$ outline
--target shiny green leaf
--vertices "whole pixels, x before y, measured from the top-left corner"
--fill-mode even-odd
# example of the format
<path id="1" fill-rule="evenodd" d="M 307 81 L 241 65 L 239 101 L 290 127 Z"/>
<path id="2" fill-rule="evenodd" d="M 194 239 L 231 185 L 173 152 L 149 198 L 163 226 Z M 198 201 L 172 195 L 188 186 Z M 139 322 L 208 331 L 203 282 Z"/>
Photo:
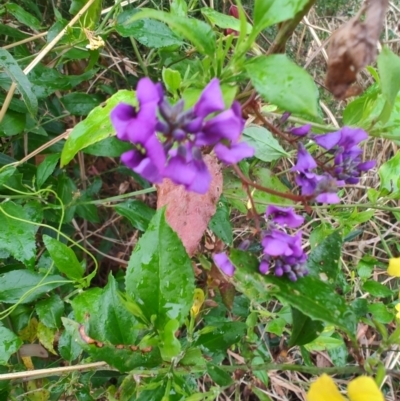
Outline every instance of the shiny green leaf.
<path id="1" fill-rule="evenodd" d="M 217 236 L 228 245 L 232 245 L 233 241 L 233 237 L 232 226 L 230 222 L 230 210 L 229 205 L 227 201 L 222 194 L 217 204 L 216 212 L 212 218 L 209 223 L 209 227 L 213 232 Z"/>
<path id="2" fill-rule="evenodd" d="M 312 117 L 318 117 L 318 91 L 313 79 L 304 69 L 297 65 L 285 55 L 281 54 L 266 56 L 261 56 L 251 59 L 246 65 L 246 69 L 254 87 L 263 99 L 279 107 L 283 110 L 296 114 L 301 114 L 308 115 Z"/>
<path id="3" fill-rule="evenodd" d="M 295 345 L 304 345 L 309 343 L 319 336 L 323 330 L 323 322 L 319 321 L 312 320 L 309 316 L 307 316 L 292 306 L 293 327 L 292 332 L 288 346 L 289 348 Z"/>
<path id="4" fill-rule="evenodd" d="M 172 358 L 176 357 L 181 351 L 181 345 L 180 341 L 176 338 L 175 334 L 179 328 L 179 322 L 176 320 L 171 320 L 167 322 L 164 328 L 160 333 L 160 341 L 159 346 L 161 355 L 164 361 L 171 362 Z"/>
<path id="5" fill-rule="evenodd" d="M 110 115 L 111 110 L 118 104 L 122 102 L 134 105 L 135 103 L 135 96 L 134 92 L 126 90 L 120 90 L 107 101 L 104 107 L 100 106 L 96 107 L 88 116 L 87 118 L 76 125 L 71 132 L 64 146 L 61 156 L 61 166 L 64 166 L 69 163 L 78 152 L 88 146 L 98 142 L 108 137 L 115 135 L 115 132 L 111 124 Z"/>
<path id="6" fill-rule="evenodd" d="M 29 80 L 15 60 L 7 50 L 0 48 L 0 65 L 15 84 L 23 99 L 29 112 L 34 117 L 38 109 L 38 102 L 36 97 L 32 90 L 32 86 Z"/>
<path id="7" fill-rule="evenodd" d="M 47 293 L 55 288 L 60 287 L 68 282 L 63 277 L 56 275 L 45 275 L 26 270 L 14 270 L 0 275 L 0 302 L 11 303 L 29 303 L 37 299 L 42 295 Z"/>
<path id="8" fill-rule="evenodd" d="M 114 207 L 117 213 L 127 218 L 133 227 L 134 227 L 141 231 L 146 231 L 149 224 L 155 213 L 155 210 L 146 205 L 145 203 L 139 200 L 133 199 L 118 204 Z"/>
<path id="9" fill-rule="evenodd" d="M 400 152 L 397 152 L 392 158 L 380 166 L 379 170 L 380 182 L 380 190 L 387 190 L 389 193 L 400 190 Z"/>
<path id="10" fill-rule="evenodd" d="M 66 245 L 59 241 L 46 235 L 43 235 L 43 241 L 48 251 L 58 270 L 63 273 L 69 278 L 73 280 L 79 280 L 83 277 L 84 271 L 83 267 L 78 260 L 73 250 Z"/>
<path id="11" fill-rule="evenodd" d="M 61 318 L 64 312 L 64 303 L 61 299 L 59 295 L 53 293 L 50 297 L 37 302 L 35 306 L 36 312 L 41 322 L 45 325 L 50 328 L 59 328 L 61 325 Z"/>
<path id="12" fill-rule="evenodd" d="M 13 353 L 17 352 L 23 343 L 23 341 L 10 330 L 6 327 L 0 326 L 0 339 L 1 337 L 0 346 L 0 365 L 6 365 L 9 359 Z"/>
<path id="13" fill-rule="evenodd" d="M 159 209 L 151 221 L 147 230 L 139 240 L 131 256 L 126 273 L 126 290 L 128 295 L 138 303 L 148 320 L 156 319 L 156 327 L 162 330 L 168 320 L 177 319 L 180 325 L 188 313 L 192 305 L 194 289 L 194 276 L 192 264 L 181 241 L 177 235 L 166 222 L 164 209 Z"/>
<path id="14" fill-rule="evenodd" d="M 388 288 L 388 287 L 381 283 L 376 281 L 370 280 L 366 282 L 365 282 L 363 286 L 363 291 L 368 292 L 373 296 L 379 298 L 384 298 L 390 296 L 392 296 L 394 292 Z"/>
<path id="15" fill-rule="evenodd" d="M 211 24 L 223 29 L 231 29 L 240 32 L 240 26 L 241 24 L 240 20 L 230 15 L 224 14 L 217 11 L 212 8 L 206 7 L 199 9 L 203 15 Z M 247 28 L 246 33 L 250 33 L 252 29 L 251 23 L 247 23 L 246 28 Z"/>
<path id="16" fill-rule="evenodd" d="M 50 176 L 53 173 L 60 158 L 60 154 L 51 154 L 53 155 L 48 155 L 40 164 L 37 169 L 36 176 L 37 187 L 40 188 Z"/>
<path id="17" fill-rule="evenodd" d="M 101 103 L 101 99 L 96 95 L 91 95 L 84 93 L 74 92 L 66 95 L 60 98 L 60 100 L 70 114 L 78 116 L 84 116 L 88 115 L 91 111 Z"/>

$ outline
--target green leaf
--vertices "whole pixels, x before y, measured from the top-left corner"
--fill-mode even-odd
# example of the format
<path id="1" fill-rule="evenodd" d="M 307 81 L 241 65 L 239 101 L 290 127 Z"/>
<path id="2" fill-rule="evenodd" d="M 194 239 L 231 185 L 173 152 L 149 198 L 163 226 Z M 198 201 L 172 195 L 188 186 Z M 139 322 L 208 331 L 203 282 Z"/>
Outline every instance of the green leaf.
<path id="1" fill-rule="evenodd" d="M 213 232 L 217 236 L 228 245 L 232 245 L 233 241 L 233 237 L 232 226 L 230 222 L 230 210 L 229 205 L 227 201 L 222 194 L 217 204 L 216 212 L 210 221 L 208 226 Z"/>
<path id="2" fill-rule="evenodd" d="M 136 343 L 138 331 L 137 322 L 135 318 L 125 307 L 118 293 L 118 285 L 111 273 L 108 278 L 108 283 L 94 302 L 89 305 L 85 306 L 85 314 L 90 315 L 88 335 L 93 338 L 100 341 L 105 341 L 112 344 L 129 344 L 133 345 Z M 74 310 L 78 308 L 75 300 L 74 305 Z M 83 314 L 83 310 L 79 309 L 79 314 Z"/>
<path id="3" fill-rule="evenodd" d="M 101 103 L 101 99 L 96 95 L 91 95 L 84 93 L 74 92 L 64 96 L 59 99 L 63 104 L 69 113 L 73 115 L 80 116 L 84 116 L 88 115 L 91 111 Z"/>
<path id="4" fill-rule="evenodd" d="M 383 284 L 379 282 L 373 281 L 368 281 L 364 283 L 363 287 L 363 291 L 368 292 L 373 296 L 379 298 L 384 298 L 393 295 L 393 291 Z"/>
<path id="5" fill-rule="evenodd" d="M 380 83 L 382 93 L 386 99 L 387 105 L 382 113 L 385 113 L 385 118 L 383 118 L 383 123 L 385 123 L 389 120 L 390 116 L 392 110 L 398 93 L 400 89 L 400 82 L 398 79 L 398 72 L 400 69 L 400 58 L 396 55 L 386 46 L 384 46 L 377 59 L 378 69 L 379 69 Z"/>
<path id="6" fill-rule="evenodd" d="M 10 177 L 17 171 L 16 167 L 12 166 L 7 166 L 1 170 L 0 173 L 0 187 L 7 182 Z"/>
<path id="7" fill-rule="evenodd" d="M 134 22 L 142 19 L 149 18 L 161 21 L 169 25 L 173 31 L 189 40 L 196 48 L 198 52 L 208 55 L 213 58 L 215 51 L 215 43 L 216 39 L 213 31 L 209 25 L 202 21 L 193 18 L 181 17 L 166 12 L 145 8 L 126 20 L 124 24 L 129 26 Z"/>
<path id="8" fill-rule="evenodd" d="M 80 25 L 86 28 L 92 29 L 93 30 L 96 26 L 99 21 L 101 15 L 102 5 L 102 0 L 95 0 L 91 5 L 85 13 L 81 17 L 79 20 Z M 72 0 L 71 5 L 69 9 L 69 14 L 76 15 L 84 6 L 84 5 L 88 3 L 88 0 Z"/>
<path id="9" fill-rule="evenodd" d="M 149 224 L 155 213 L 155 210 L 151 208 L 141 201 L 134 199 L 115 205 L 115 209 L 117 213 L 127 218 L 134 227 L 141 231 L 146 231 Z"/>
<path id="10" fill-rule="evenodd" d="M 147 230 L 139 240 L 131 256 L 126 273 L 126 293 L 136 301 L 149 321 L 156 317 L 156 328 L 163 329 L 168 320 L 176 319 L 181 325 L 192 305 L 194 290 L 194 276 L 192 264 L 181 241 L 178 236 L 169 226 L 165 218 L 165 209 L 159 209 L 151 221 Z"/>
<path id="11" fill-rule="evenodd" d="M 380 185 L 380 190 L 386 189 L 389 193 L 395 191 L 400 190 L 400 152 L 397 152 L 396 155 L 386 162 L 379 167 Z"/>
<path id="12" fill-rule="evenodd" d="M 71 362 L 78 358 L 78 357 L 82 351 L 81 347 L 76 340 L 76 330 L 77 324 L 70 324 L 71 321 L 68 319 L 63 317 L 62 320 L 65 329 L 62 333 L 59 339 L 58 346 L 58 350 L 62 358 L 67 361 Z"/>
<path id="13" fill-rule="evenodd" d="M 0 339 L 1 337 L 0 346 L 0 365 L 7 365 L 9 359 L 13 353 L 17 352 L 23 343 L 23 341 L 10 330 L 6 327 L 0 326 Z"/>
<path id="14" fill-rule="evenodd" d="M 132 149 L 131 143 L 122 141 L 115 137 L 109 137 L 98 142 L 83 149 L 83 153 L 92 155 L 96 156 L 111 157 L 120 157 L 122 153 L 123 153 Z"/>
<path id="15" fill-rule="evenodd" d="M 141 13 L 141 10 L 137 9 L 138 10 L 127 10 L 119 15 L 117 21 L 116 30 L 121 36 L 125 37 L 132 36 L 143 45 L 150 48 L 160 48 L 174 45 L 177 46 L 181 46 L 184 42 L 163 22 L 152 19 L 146 18 L 138 20 L 132 21 L 132 17 Z"/>
<path id="16" fill-rule="evenodd" d="M 12 304 L 17 302 L 22 303 L 29 303 L 40 297 L 40 296 L 49 292 L 55 288 L 62 286 L 68 282 L 63 277 L 56 275 L 45 275 L 26 270 L 14 270 L 0 275 L 0 302 L 8 303 Z"/>
<path id="17" fill-rule="evenodd" d="M 309 0 L 287 0 L 283 1 L 269 0 L 256 0 L 254 7 L 254 29 L 259 32 L 270 26 L 289 19 L 293 18 L 298 12 L 302 10 Z"/>
<path id="18" fill-rule="evenodd" d="M 45 325 L 50 328 L 59 328 L 61 325 L 61 318 L 64 312 L 64 303 L 61 299 L 59 295 L 53 293 L 50 297 L 37 302 L 35 306 L 36 312 L 41 322 Z"/>
<path id="19" fill-rule="evenodd" d="M 293 327 L 292 332 L 288 346 L 289 348 L 295 345 L 305 345 L 309 343 L 315 339 L 320 335 L 323 330 L 324 324 L 320 321 L 316 321 L 307 316 L 292 306 Z"/>
<path id="20" fill-rule="evenodd" d="M 277 160 L 281 157 L 290 155 L 283 149 L 279 143 L 271 133 L 270 131 L 263 127 L 255 125 L 251 125 L 244 129 L 243 136 L 243 141 L 247 143 L 255 149 L 255 156 L 259 159 L 265 162 L 269 162 Z"/>
<path id="21" fill-rule="evenodd" d="M 335 283 L 339 270 L 339 265 L 341 253 L 342 241 L 341 235 L 336 231 L 324 239 L 317 247 L 313 249 L 308 258 L 307 265 L 311 275 L 318 277 L 323 281 L 328 281 L 331 283 Z"/>
<path id="22" fill-rule="evenodd" d="M 31 220 L 27 212 L 26 208 L 9 201 L 0 205 L 0 238 L 1 248 L 10 253 L 14 258 L 30 267 L 33 267 L 35 259 L 36 252 L 35 237 L 38 227 L 32 224 L 14 219 L 9 216 L 29 221 Z"/>
<path id="23" fill-rule="evenodd" d="M 179 341 L 175 336 L 175 334 L 179 328 L 179 322 L 175 319 L 167 322 L 164 328 L 160 333 L 160 341 L 159 346 L 161 355 L 164 361 L 171 362 L 172 358 L 176 357 L 181 351 L 181 345 Z"/>
<path id="24" fill-rule="evenodd" d="M 61 166 L 64 166 L 69 163 L 78 152 L 86 147 L 116 134 L 115 133 L 109 116 L 112 109 L 118 104 L 122 102 L 134 105 L 135 103 L 135 96 L 134 92 L 126 90 L 120 90 L 107 101 L 105 107 L 99 106 L 92 110 L 86 119 L 77 124 L 71 132 L 64 146 L 61 156 Z"/>
<path id="25" fill-rule="evenodd" d="M 261 275 L 258 271 L 259 262 L 254 256 L 248 253 L 237 250 L 232 250 L 230 254 L 230 259 L 237 268 L 233 279 L 235 285 L 238 290 L 246 295 L 252 300 L 262 301 L 269 299 L 273 295 L 283 300 L 303 313 L 313 319 L 323 321 L 336 326 L 347 332 L 353 338 L 355 334 L 356 320 L 355 315 L 351 307 L 347 305 L 344 299 L 334 291 L 333 287 L 317 278 L 312 276 L 307 276 L 300 279 L 296 282 L 292 282 L 288 279 L 284 277 L 276 277 L 272 275 Z"/>
<path id="26" fill-rule="evenodd" d="M 328 353 L 332 361 L 335 366 L 347 366 L 348 350 L 347 346 L 345 343 L 338 333 L 333 333 L 331 337 L 337 340 L 341 343 L 341 345 L 334 348 L 328 349 Z"/>
<path id="27" fill-rule="evenodd" d="M 216 365 L 211 363 L 207 363 L 207 372 L 211 378 L 217 385 L 222 386 L 229 386 L 234 383 L 233 382 L 231 375 Z"/>
<path id="28" fill-rule="evenodd" d="M 283 110 L 296 114 L 302 114 L 314 117 L 318 117 L 318 90 L 312 78 L 305 70 L 294 63 L 286 55 L 279 54 L 267 56 L 260 56 L 247 63 L 246 69 L 253 84 L 258 93 L 267 101 L 276 105 Z"/>
<path id="29" fill-rule="evenodd" d="M 175 94 L 181 85 L 182 79 L 181 75 L 179 71 L 164 67 L 162 71 L 162 75 L 163 81 L 167 89 L 170 93 Z"/>
<path id="30" fill-rule="evenodd" d="M 41 24 L 39 20 L 35 17 L 23 9 L 23 8 L 18 5 L 14 3 L 6 3 L 6 7 L 7 11 L 15 17 L 20 23 L 36 30 L 40 30 L 41 28 Z"/>
<path id="31" fill-rule="evenodd" d="M 32 86 L 26 75 L 24 73 L 15 60 L 7 50 L 0 48 L 0 65 L 15 84 L 23 99 L 30 114 L 34 117 L 37 112 L 38 108 L 38 103 L 37 99 L 32 90 Z"/>
<path id="32" fill-rule="evenodd" d="M 55 338 L 58 331 L 55 327 L 54 329 L 47 327 L 41 320 L 38 324 L 37 329 L 37 336 L 40 343 L 49 351 L 55 355 L 57 355 L 56 351 L 54 349 L 53 343 L 55 342 Z M 60 321 L 61 323 L 61 318 Z"/>
<path id="33" fill-rule="evenodd" d="M 11 110 L 8 110 L 3 119 L 0 123 L 0 136 L 13 136 L 21 133 L 25 130 L 26 124 L 26 116 L 20 113 L 15 112 Z"/>
<path id="34" fill-rule="evenodd" d="M 84 269 L 78 260 L 73 250 L 66 245 L 59 241 L 46 235 L 43 235 L 43 241 L 48 251 L 58 270 L 72 280 L 78 281 L 82 278 L 84 273 Z"/>
<path id="35" fill-rule="evenodd" d="M 99 299 L 103 292 L 103 289 L 96 287 L 97 288 L 92 288 L 85 291 L 76 296 L 71 302 L 74 313 L 75 320 L 80 323 L 85 323 L 87 319 L 87 316 L 93 308 L 93 305 L 97 305 Z"/>
<path id="36" fill-rule="evenodd" d="M 368 312 L 372 314 L 374 319 L 380 323 L 386 324 L 390 323 L 393 319 L 393 313 L 390 313 L 387 308 L 386 305 L 380 302 L 376 302 L 376 303 L 368 305 Z"/>
<path id="37" fill-rule="evenodd" d="M 236 321 L 230 322 L 217 322 L 203 329 L 204 333 L 200 334 L 199 338 L 195 342 L 194 346 L 201 346 L 212 354 L 217 354 L 225 351 L 229 347 L 242 339 L 247 327 L 245 323 Z"/>
<path id="38" fill-rule="evenodd" d="M 223 29 L 232 29 L 236 31 L 240 32 L 240 27 L 241 23 L 240 20 L 230 15 L 224 14 L 217 11 L 212 8 L 206 7 L 199 9 L 203 15 L 211 24 Z M 246 31 L 249 35 L 252 29 L 252 25 L 249 23 L 247 23 L 246 27 Z"/>
<path id="39" fill-rule="evenodd" d="M 56 153 L 58 154 L 53 154 L 46 157 L 40 164 L 37 169 L 36 176 L 37 187 L 41 189 L 42 186 L 54 171 L 57 164 L 60 158 L 60 154 Z"/>

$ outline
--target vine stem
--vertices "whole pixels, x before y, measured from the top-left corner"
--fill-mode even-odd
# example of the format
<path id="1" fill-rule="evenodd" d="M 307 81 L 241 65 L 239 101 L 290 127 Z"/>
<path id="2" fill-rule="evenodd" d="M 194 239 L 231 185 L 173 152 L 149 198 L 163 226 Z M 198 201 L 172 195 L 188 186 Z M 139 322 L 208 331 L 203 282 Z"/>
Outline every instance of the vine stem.
<path id="1" fill-rule="evenodd" d="M 298 195 L 295 195 L 291 193 L 286 193 L 274 190 L 270 188 L 265 187 L 249 180 L 242 172 L 236 164 L 233 164 L 232 167 L 244 184 L 246 184 L 269 194 L 292 200 L 296 202 L 301 202 L 305 205 L 309 199 L 309 197 L 302 196 Z"/>

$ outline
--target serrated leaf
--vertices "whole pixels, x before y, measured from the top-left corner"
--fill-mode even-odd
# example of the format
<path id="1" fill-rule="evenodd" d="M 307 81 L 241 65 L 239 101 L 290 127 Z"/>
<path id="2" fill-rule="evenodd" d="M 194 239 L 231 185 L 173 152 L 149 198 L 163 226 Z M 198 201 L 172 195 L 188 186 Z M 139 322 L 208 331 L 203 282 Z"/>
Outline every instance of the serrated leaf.
<path id="1" fill-rule="evenodd" d="M 114 207 L 117 213 L 127 218 L 131 222 L 132 226 L 142 231 L 146 231 L 149 224 L 155 213 L 155 210 L 146 205 L 145 203 L 139 200 L 133 199 L 118 204 Z"/>
<path id="2" fill-rule="evenodd" d="M 335 292 L 332 286 L 312 276 L 307 276 L 300 279 L 296 282 L 292 282 L 288 279 L 284 277 L 276 277 L 272 275 L 261 275 L 258 271 L 259 262 L 254 256 L 248 253 L 237 250 L 232 250 L 230 254 L 230 259 L 237 268 L 233 280 L 237 289 L 246 295 L 251 299 L 256 299 L 259 301 L 266 300 L 273 295 L 285 301 L 290 305 L 296 308 L 306 315 L 313 319 L 323 321 L 336 326 L 347 332 L 349 336 L 354 337 L 356 324 L 356 317 L 352 308 L 346 304 L 345 299 Z"/>
<path id="3" fill-rule="evenodd" d="M 42 295 L 56 288 L 66 284 L 69 282 L 62 277 L 57 275 L 45 275 L 26 270 L 14 270 L 0 275 L 0 302 L 11 303 L 28 303 L 33 301 Z"/>
<path id="4" fill-rule="evenodd" d="M 281 157 L 289 155 L 282 147 L 272 134 L 266 128 L 259 126 L 255 125 L 251 125 L 244 129 L 243 136 L 243 140 L 255 149 L 255 156 L 262 161 L 269 162 L 277 160 Z"/>
<path id="5" fill-rule="evenodd" d="M 29 112 L 33 117 L 36 115 L 38 108 L 38 103 L 37 99 L 32 90 L 32 86 L 29 80 L 15 60 L 7 50 L 0 48 L 0 66 L 4 68 L 4 69 L 7 74 L 16 85 L 18 90 L 21 94 L 24 101 Z"/>
<path id="6" fill-rule="evenodd" d="M 49 328 L 59 328 L 61 325 L 61 318 L 64 312 L 64 303 L 61 299 L 59 295 L 54 294 L 49 297 L 38 302 L 37 302 L 35 306 L 36 312 L 41 322 Z"/>
<path id="7" fill-rule="evenodd" d="M 309 0 L 287 0 L 283 1 L 269 0 L 256 0 L 254 7 L 254 28 L 258 33 L 267 27 L 292 18 L 300 11 L 304 8 L 308 1 Z"/>
<path id="8" fill-rule="evenodd" d="M 79 357 L 82 351 L 82 347 L 78 344 L 77 339 L 77 328 L 78 324 L 74 322 L 71 324 L 68 323 L 72 322 L 68 319 L 63 317 L 62 320 L 65 329 L 62 333 L 59 339 L 58 346 L 58 351 L 61 357 L 65 360 L 71 362 Z"/>
<path id="9" fill-rule="evenodd" d="M 215 43 L 216 39 L 213 31 L 209 25 L 202 21 L 192 18 L 182 17 L 165 12 L 151 9 L 144 8 L 138 13 L 134 15 L 124 22 L 127 24 L 131 24 L 136 21 L 146 18 L 150 18 L 161 21 L 169 25 L 172 30 L 178 34 L 183 36 L 193 44 L 199 52 L 213 57 L 215 50 Z"/>
<path id="10" fill-rule="evenodd" d="M 160 48 L 174 45 L 177 46 L 181 46 L 183 42 L 165 23 L 157 20 L 146 18 L 138 20 L 132 22 L 132 16 L 142 12 L 139 9 L 135 10 L 128 10 L 122 13 L 118 17 L 115 29 L 122 37 L 132 36 L 140 43 L 145 46 L 151 48 Z"/>
<path id="11" fill-rule="evenodd" d="M 147 230 L 139 240 L 131 256 L 126 273 L 126 293 L 136 301 L 149 321 L 156 318 L 156 327 L 162 330 L 168 320 L 175 319 L 181 324 L 191 309 L 194 290 L 194 276 L 192 264 L 180 239 L 167 223 L 165 217 L 165 208 L 157 211 L 150 223 Z"/>
<path id="12" fill-rule="evenodd" d="M 0 365 L 7 365 L 9 359 L 13 353 L 17 352 L 23 343 L 21 339 L 10 330 L 6 327 L 0 326 L 0 339 L 1 337 L 0 345 Z"/>
<path id="13" fill-rule="evenodd" d="M 55 239 L 50 237 L 47 235 L 43 235 L 43 241 L 48 251 L 58 270 L 72 280 L 78 281 L 82 278 L 84 273 L 84 269 L 78 260 L 73 250 L 66 245 Z"/>
<path id="14" fill-rule="evenodd" d="M 10 253 L 14 258 L 30 267 L 33 267 L 36 252 L 35 237 L 38 227 L 32 224 L 12 218 L 11 216 L 29 221 L 31 220 L 25 208 L 10 201 L 0 205 L 0 239 L 1 247 Z"/>
<path id="15" fill-rule="evenodd" d="M 341 253 L 342 241 L 341 235 L 336 231 L 324 239 L 318 246 L 313 249 L 308 258 L 307 264 L 310 274 L 317 277 L 323 281 L 335 282 L 339 271 L 339 265 Z"/>
<path id="16" fill-rule="evenodd" d="M 36 176 L 37 187 L 40 188 L 50 176 L 54 171 L 57 164 L 60 158 L 60 154 L 51 154 L 53 155 L 48 155 L 40 164 L 37 169 Z"/>
<path id="17" fill-rule="evenodd" d="M 318 117 L 318 90 L 311 76 L 302 68 L 290 60 L 286 55 L 280 54 L 266 56 L 261 56 L 254 58 L 246 64 L 246 70 L 257 92 L 267 101 L 279 107 L 283 110 L 296 114 L 304 114 L 313 117 Z"/>
<path id="18" fill-rule="evenodd" d="M 135 105 L 135 96 L 134 92 L 126 90 L 120 90 L 107 101 L 105 107 L 99 106 L 92 110 L 86 119 L 77 124 L 71 132 L 64 146 L 61 156 L 61 166 L 64 166 L 69 163 L 78 152 L 88 146 L 98 142 L 108 137 L 116 135 L 112 126 L 111 121 L 109 116 L 112 109 L 121 102 Z"/>

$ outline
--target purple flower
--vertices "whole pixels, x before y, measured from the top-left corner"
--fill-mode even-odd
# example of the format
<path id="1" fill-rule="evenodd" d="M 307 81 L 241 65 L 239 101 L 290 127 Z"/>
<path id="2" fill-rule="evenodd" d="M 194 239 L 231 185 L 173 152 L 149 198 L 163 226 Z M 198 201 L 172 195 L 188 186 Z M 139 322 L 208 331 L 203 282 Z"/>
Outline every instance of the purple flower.
<path id="1" fill-rule="evenodd" d="M 216 112 L 221 111 L 225 108 L 218 78 L 213 78 L 209 83 L 204 89 L 199 99 L 194 107 L 194 112 L 196 116 L 204 118 L 210 114 Z"/>
<path id="2" fill-rule="evenodd" d="M 339 142 L 341 138 L 342 134 L 340 130 L 336 132 L 330 133 L 322 135 L 315 135 L 313 138 L 314 140 L 317 144 L 325 149 L 329 150 L 336 146 Z"/>
<path id="3" fill-rule="evenodd" d="M 213 257 L 214 262 L 220 270 L 224 273 L 229 276 L 233 276 L 235 269 L 234 265 L 232 263 L 225 252 L 222 253 L 214 254 Z"/>
<path id="4" fill-rule="evenodd" d="M 311 124 L 307 124 L 302 126 L 293 128 L 290 131 L 290 133 L 297 136 L 305 136 L 309 133 L 311 128 Z"/>
<path id="5" fill-rule="evenodd" d="M 198 101 L 193 108 L 185 110 L 184 100 L 180 100 L 172 105 L 164 96 L 160 84 L 155 84 L 148 78 L 142 78 L 138 84 L 136 92 L 139 105 L 138 109 L 126 104 L 119 104 L 111 112 L 111 119 L 119 139 L 132 142 L 134 149 L 124 154 L 121 159 L 123 163 L 152 182 L 160 182 L 165 176 L 177 184 L 181 184 L 188 190 L 203 194 L 207 192 L 212 178 L 202 157 L 201 146 L 215 146 L 215 153 L 220 160 L 228 164 L 237 162 L 254 154 L 254 149 L 244 143 L 237 143 L 244 127 L 240 103 L 236 102 L 228 109 L 224 111 L 224 103 L 218 78 L 212 79 L 202 92 Z M 220 113 L 207 119 L 212 113 Z"/>
<path id="6" fill-rule="evenodd" d="M 304 221 L 304 217 L 300 216 L 295 213 L 293 208 L 288 208 L 280 207 L 272 205 L 269 205 L 266 211 L 266 218 L 271 217 L 274 222 L 283 225 L 293 228 L 299 227 Z"/>
<path id="7" fill-rule="evenodd" d="M 363 130 L 359 128 L 352 128 L 345 126 L 339 131 L 317 136 L 317 135 L 313 137 L 314 141 L 320 146 L 328 150 L 332 149 L 336 146 L 341 146 L 344 150 L 348 150 L 359 144 L 362 141 L 368 138 L 368 134 Z"/>
<path id="8" fill-rule="evenodd" d="M 233 164 L 238 162 L 245 158 L 253 156 L 255 152 L 254 148 L 250 147 L 247 143 L 243 142 L 239 142 L 241 143 L 234 144 L 228 147 L 222 143 L 217 144 L 214 149 L 216 155 L 220 160 L 226 164 Z"/>
<path id="9" fill-rule="evenodd" d="M 310 154 L 305 148 L 303 144 L 299 143 L 298 148 L 298 157 L 296 165 L 292 168 L 292 171 L 297 171 L 301 173 L 308 173 L 310 172 L 317 167 L 317 165 L 315 161 Z"/>

